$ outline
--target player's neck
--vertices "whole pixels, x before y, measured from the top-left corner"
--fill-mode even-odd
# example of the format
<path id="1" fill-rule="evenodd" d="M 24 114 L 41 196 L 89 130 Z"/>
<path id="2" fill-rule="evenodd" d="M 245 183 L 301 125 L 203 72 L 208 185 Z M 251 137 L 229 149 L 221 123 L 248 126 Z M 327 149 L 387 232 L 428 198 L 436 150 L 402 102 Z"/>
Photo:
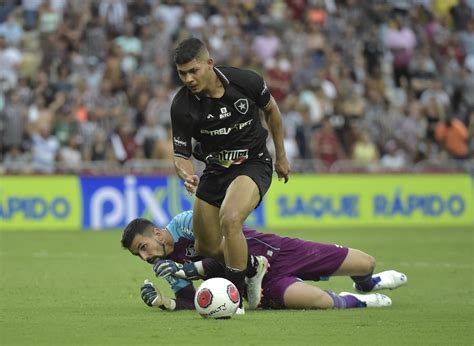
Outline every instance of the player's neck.
<path id="1" fill-rule="evenodd" d="M 224 95 L 225 91 L 224 85 L 223 84 L 220 80 L 215 72 L 214 72 L 212 77 L 211 80 L 209 88 L 207 89 L 205 93 L 207 97 L 214 98 L 220 98 Z"/>

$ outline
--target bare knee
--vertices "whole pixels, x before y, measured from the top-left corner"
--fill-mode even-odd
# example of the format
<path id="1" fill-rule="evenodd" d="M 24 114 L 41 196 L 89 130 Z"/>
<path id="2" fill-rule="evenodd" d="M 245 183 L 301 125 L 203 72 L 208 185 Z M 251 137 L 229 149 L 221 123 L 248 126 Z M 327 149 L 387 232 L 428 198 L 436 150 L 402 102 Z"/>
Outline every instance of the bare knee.
<path id="1" fill-rule="evenodd" d="M 368 274 L 373 272 L 375 268 L 376 262 L 375 258 L 373 256 L 366 254 L 365 255 L 362 261 L 361 262 L 361 270 Z"/>
<path id="2" fill-rule="evenodd" d="M 220 225 L 224 236 L 229 236 L 231 232 L 241 232 L 244 219 L 240 213 L 236 211 L 232 210 L 223 210 L 220 214 Z"/>

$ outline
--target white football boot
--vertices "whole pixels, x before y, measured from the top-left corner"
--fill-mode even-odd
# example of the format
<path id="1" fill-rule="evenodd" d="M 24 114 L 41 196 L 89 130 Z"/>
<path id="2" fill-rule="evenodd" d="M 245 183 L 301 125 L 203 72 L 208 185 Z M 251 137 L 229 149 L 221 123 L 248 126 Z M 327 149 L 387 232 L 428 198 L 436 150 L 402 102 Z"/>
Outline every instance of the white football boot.
<path id="1" fill-rule="evenodd" d="M 260 303 L 262 296 L 262 281 L 268 269 L 269 265 L 267 258 L 263 256 L 257 256 L 255 257 L 258 261 L 257 271 L 254 276 L 250 278 L 246 278 L 247 290 L 248 308 L 251 310 L 257 309 Z"/>
<path id="2" fill-rule="evenodd" d="M 242 307 L 238 307 L 235 313 L 235 315 L 245 315 L 245 310 L 243 306 Z"/>
<path id="3" fill-rule="evenodd" d="M 343 296 L 352 295 L 362 302 L 366 304 L 366 307 L 370 308 L 381 307 L 387 307 L 392 305 L 392 301 L 388 296 L 378 293 L 365 294 L 365 295 L 351 293 L 349 292 L 342 292 L 338 295 Z"/>
<path id="4" fill-rule="evenodd" d="M 370 292 L 379 290 L 384 289 L 388 289 L 392 290 L 397 288 L 407 283 L 407 277 L 405 274 L 398 272 L 394 270 L 389 270 L 373 275 L 372 278 L 376 283 L 376 284 Z M 361 293 L 368 293 L 358 289 L 356 286 L 356 283 L 353 283 L 353 288 L 357 291 Z"/>

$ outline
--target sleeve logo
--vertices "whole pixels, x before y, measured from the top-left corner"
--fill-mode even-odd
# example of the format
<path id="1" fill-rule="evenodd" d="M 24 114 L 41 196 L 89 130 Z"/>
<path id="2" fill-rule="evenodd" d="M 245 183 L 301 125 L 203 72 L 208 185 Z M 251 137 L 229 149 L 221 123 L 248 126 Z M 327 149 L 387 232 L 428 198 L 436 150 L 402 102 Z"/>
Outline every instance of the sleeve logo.
<path id="1" fill-rule="evenodd" d="M 180 139 L 180 137 L 173 137 L 173 141 L 176 147 L 177 146 L 186 146 L 186 142 Z"/>

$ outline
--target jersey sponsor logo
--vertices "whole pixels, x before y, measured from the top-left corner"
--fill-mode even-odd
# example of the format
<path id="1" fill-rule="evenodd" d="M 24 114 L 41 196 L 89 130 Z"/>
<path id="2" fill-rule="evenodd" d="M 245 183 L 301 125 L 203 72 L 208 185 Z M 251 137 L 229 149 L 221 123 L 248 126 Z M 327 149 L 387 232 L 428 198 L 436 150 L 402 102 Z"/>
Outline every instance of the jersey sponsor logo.
<path id="1" fill-rule="evenodd" d="M 180 139 L 180 137 L 173 137 L 173 141 L 176 147 L 177 146 L 186 146 L 186 142 Z"/>
<path id="2" fill-rule="evenodd" d="M 242 99 L 238 99 L 235 103 L 234 101 L 234 106 L 238 112 L 244 115 L 248 112 L 249 106 L 248 100 L 244 98 L 240 98 Z"/>
<path id="3" fill-rule="evenodd" d="M 210 130 L 202 129 L 200 131 L 201 134 L 206 134 L 212 136 L 227 135 L 233 130 L 240 130 L 248 126 L 252 123 L 253 119 L 251 119 L 247 121 L 242 123 L 237 123 L 232 126 L 233 127 L 222 128 L 214 130 Z"/>
<path id="4" fill-rule="evenodd" d="M 206 157 L 206 163 L 215 163 L 227 168 L 234 164 L 240 164 L 248 159 L 248 149 L 239 149 L 237 150 L 224 150 L 216 154 L 211 154 Z"/>
<path id="5" fill-rule="evenodd" d="M 239 150 L 226 150 L 219 152 L 219 159 L 225 161 L 230 160 L 235 162 L 236 160 L 240 160 L 243 158 L 247 159 L 248 157 L 248 149 L 241 149 Z"/>
<path id="6" fill-rule="evenodd" d="M 188 246 L 185 250 L 185 256 L 188 257 L 195 257 L 197 254 L 194 247 L 194 244 L 192 244 Z"/>
<path id="7" fill-rule="evenodd" d="M 231 112 L 228 112 L 226 107 L 224 107 L 220 108 L 221 115 L 220 113 L 219 118 L 219 119 L 223 119 L 231 116 Z"/>

